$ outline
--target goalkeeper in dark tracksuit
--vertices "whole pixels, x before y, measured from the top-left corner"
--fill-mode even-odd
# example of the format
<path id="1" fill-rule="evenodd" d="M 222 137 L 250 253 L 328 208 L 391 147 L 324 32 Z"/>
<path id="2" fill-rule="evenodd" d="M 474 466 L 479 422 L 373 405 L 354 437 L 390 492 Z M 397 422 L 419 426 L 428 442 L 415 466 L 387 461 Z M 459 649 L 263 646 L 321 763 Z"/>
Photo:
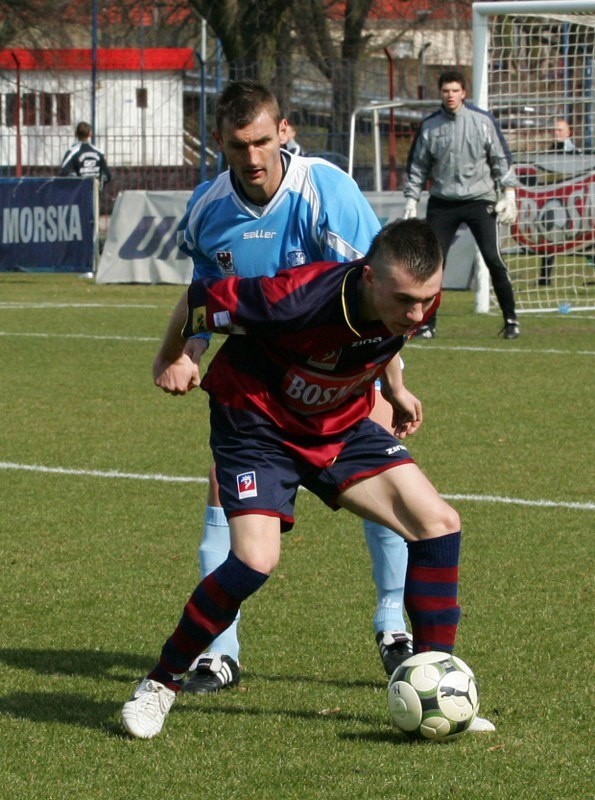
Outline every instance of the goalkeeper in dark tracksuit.
<path id="1" fill-rule="evenodd" d="M 499 247 L 498 223 L 513 224 L 517 216 L 515 188 L 518 184 L 510 151 L 497 121 L 492 115 L 466 102 L 465 76 L 456 70 L 441 73 L 438 83 L 442 98 L 441 108 L 424 119 L 410 150 L 407 169 L 408 179 L 404 193 L 406 200 L 404 218 L 416 216 L 417 201 L 430 180 L 427 219 L 438 237 L 445 259 L 460 224 L 466 223 L 471 231 L 488 268 L 496 296 L 504 317 L 503 338 L 514 339 L 520 335 L 513 290 L 507 267 L 502 258 Z M 417 331 L 422 338 L 434 338 L 436 330 L 436 315 Z"/>

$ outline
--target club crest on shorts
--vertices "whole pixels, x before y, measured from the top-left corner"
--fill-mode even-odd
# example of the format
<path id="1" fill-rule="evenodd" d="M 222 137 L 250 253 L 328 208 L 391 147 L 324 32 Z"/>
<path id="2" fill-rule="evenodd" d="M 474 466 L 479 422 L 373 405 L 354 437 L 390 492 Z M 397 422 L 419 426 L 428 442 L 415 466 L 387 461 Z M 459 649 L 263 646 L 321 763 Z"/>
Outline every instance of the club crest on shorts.
<path id="1" fill-rule="evenodd" d="M 239 499 L 245 499 L 257 496 L 257 487 L 255 471 L 247 471 L 236 476 L 238 491 L 238 495 Z"/>

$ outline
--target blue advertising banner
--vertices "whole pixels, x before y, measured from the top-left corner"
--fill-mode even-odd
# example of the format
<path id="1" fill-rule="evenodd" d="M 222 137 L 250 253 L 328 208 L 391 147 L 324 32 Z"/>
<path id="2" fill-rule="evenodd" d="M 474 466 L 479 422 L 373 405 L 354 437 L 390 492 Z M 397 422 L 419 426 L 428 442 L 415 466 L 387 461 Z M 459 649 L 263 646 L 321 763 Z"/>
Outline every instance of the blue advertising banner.
<path id="1" fill-rule="evenodd" d="M 44 271 L 89 272 L 93 270 L 95 249 L 95 183 L 93 178 L 0 178 L 0 271 Z"/>

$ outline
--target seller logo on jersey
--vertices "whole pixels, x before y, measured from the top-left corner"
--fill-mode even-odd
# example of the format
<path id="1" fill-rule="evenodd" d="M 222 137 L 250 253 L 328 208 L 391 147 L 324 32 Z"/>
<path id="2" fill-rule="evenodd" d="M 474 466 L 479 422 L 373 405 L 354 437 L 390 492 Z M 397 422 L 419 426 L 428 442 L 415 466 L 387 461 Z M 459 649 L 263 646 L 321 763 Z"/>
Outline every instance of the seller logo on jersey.
<path id="1" fill-rule="evenodd" d="M 235 275 L 235 269 L 232 251 L 216 251 L 216 260 L 220 270 L 224 276 Z"/>
<path id="2" fill-rule="evenodd" d="M 292 268 L 298 266 L 306 264 L 306 256 L 305 252 L 300 250 L 288 252 L 287 256 L 287 260 L 288 266 Z"/>
<path id="3" fill-rule="evenodd" d="M 257 491 L 256 476 L 254 471 L 249 471 L 236 476 L 238 491 L 238 495 L 239 499 L 245 499 L 257 496 Z"/>

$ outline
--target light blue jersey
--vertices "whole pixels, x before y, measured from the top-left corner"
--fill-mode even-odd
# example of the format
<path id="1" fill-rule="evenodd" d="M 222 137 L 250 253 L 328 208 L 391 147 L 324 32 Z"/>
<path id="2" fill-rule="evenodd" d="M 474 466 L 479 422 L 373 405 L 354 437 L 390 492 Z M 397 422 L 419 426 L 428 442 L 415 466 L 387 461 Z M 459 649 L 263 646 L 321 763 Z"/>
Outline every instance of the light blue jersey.
<path id="1" fill-rule="evenodd" d="M 235 189 L 229 170 L 197 187 L 189 201 L 186 212 L 179 226 L 179 244 L 194 260 L 194 278 L 214 275 L 250 277 L 275 274 L 278 270 L 323 260 L 344 262 L 363 257 L 381 226 L 377 216 L 353 180 L 338 167 L 322 159 L 285 155 L 286 171 L 282 183 L 272 199 L 264 207 L 253 204 Z"/>

